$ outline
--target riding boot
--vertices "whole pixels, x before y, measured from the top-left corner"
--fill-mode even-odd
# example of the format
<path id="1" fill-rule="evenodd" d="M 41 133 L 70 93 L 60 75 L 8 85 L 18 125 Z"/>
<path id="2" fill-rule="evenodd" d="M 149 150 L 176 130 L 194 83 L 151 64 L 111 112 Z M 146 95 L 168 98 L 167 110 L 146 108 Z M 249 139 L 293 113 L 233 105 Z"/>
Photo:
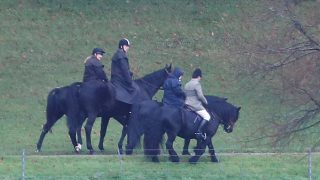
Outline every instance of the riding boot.
<path id="1" fill-rule="evenodd" d="M 206 133 L 204 133 L 205 128 L 207 127 L 208 121 L 203 119 L 202 119 L 199 126 L 198 125 L 198 129 L 196 133 L 195 132 L 197 139 L 200 139 L 205 140 L 206 138 Z"/>

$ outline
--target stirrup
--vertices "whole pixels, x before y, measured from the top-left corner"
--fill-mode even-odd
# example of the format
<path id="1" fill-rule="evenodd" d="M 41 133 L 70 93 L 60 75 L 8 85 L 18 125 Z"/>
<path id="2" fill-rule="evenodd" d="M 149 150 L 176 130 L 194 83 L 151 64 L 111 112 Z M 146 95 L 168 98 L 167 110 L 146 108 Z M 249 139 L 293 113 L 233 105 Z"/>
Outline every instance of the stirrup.
<path id="1" fill-rule="evenodd" d="M 201 135 L 204 141 L 205 139 L 206 141 L 207 136 L 206 133 L 205 133 L 201 134 Z"/>
<path id="2" fill-rule="evenodd" d="M 201 137 L 203 140 L 206 140 L 207 136 L 206 137 L 206 133 L 204 133 L 196 132 L 195 134 L 198 139 Z"/>

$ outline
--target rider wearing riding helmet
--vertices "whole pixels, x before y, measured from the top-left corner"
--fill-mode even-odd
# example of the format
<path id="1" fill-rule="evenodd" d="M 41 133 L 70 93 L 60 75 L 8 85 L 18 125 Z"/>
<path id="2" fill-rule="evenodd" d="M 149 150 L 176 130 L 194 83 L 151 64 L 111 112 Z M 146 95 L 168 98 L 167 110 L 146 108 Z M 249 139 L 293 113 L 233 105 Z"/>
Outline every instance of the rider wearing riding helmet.
<path id="1" fill-rule="evenodd" d="M 130 71 L 129 60 L 127 55 L 130 45 L 130 44 L 129 40 L 124 38 L 119 41 L 118 48 L 116 52 L 113 56 L 112 58 L 111 71 L 111 80 L 112 84 L 116 87 L 117 92 L 116 95 L 116 99 L 119 99 L 118 100 L 129 104 L 133 104 L 135 97 L 137 94 L 137 89 L 136 85 L 134 85 L 132 78 L 133 73 Z"/>
<path id="2" fill-rule="evenodd" d="M 95 48 L 92 50 L 92 54 L 85 60 L 84 65 L 85 63 L 85 68 L 83 78 L 83 82 L 87 82 L 93 80 L 98 80 L 107 82 L 108 80 L 106 74 L 103 69 L 104 67 L 104 66 L 101 62 L 103 56 L 105 52 L 103 49 L 99 48 Z"/>
<path id="3" fill-rule="evenodd" d="M 210 115 L 204 107 L 203 104 L 207 105 L 208 103 L 204 95 L 203 96 L 202 88 L 200 82 L 200 81 L 202 77 L 202 73 L 200 68 L 196 68 L 198 69 L 195 69 L 192 75 L 192 78 L 185 86 L 186 99 L 185 104 L 189 106 L 191 110 L 195 111 L 198 114 L 203 118 L 199 125 L 197 130 L 196 135 L 198 139 L 206 139 L 206 134 L 204 133 L 204 129 L 205 129 L 211 117 Z"/>
<path id="4" fill-rule="evenodd" d="M 184 92 L 182 88 L 181 79 L 182 81 L 183 71 L 178 67 L 177 66 L 171 74 L 170 74 L 166 80 L 163 85 L 164 93 L 162 101 L 165 105 L 168 105 L 180 108 L 184 106 L 185 97 L 186 97 Z"/>

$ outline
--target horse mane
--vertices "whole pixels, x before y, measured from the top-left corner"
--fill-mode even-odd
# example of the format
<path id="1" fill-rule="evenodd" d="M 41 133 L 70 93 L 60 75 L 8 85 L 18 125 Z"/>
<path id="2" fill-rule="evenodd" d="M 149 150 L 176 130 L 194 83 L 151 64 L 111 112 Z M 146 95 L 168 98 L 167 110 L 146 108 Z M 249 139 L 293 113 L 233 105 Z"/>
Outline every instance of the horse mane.
<path id="1" fill-rule="evenodd" d="M 151 99 L 156 93 L 160 88 L 167 77 L 167 67 L 161 69 L 148 74 L 138 79 L 137 79 L 133 81 L 143 88 L 139 88 L 143 90 L 142 92 L 146 93 L 146 94 L 149 98 L 147 99 Z"/>
<path id="2" fill-rule="evenodd" d="M 163 76 L 163 72 L 165 71 L 163 67 L 162 69 L 155 71 L 144 76 L 135 80 L 135 82 L 139 83 L 140 82 L 142 83 L 147 82 L 151 84 L 155 84 L 154 83 L 159 81 L 159 77 L 162 77 Z"/>
<path id="3" fill-rule="evenodd" d="M 218 99 L 214 96 L 206 96 L 208 103 L 207 107 L 208 107 L 209 110 L 216 113 L 222 120 L 233 119 L 238 119 L 238 108 L 235 106 L 229 103 L 225 100 L 222 99 L 224 98 Z"/>

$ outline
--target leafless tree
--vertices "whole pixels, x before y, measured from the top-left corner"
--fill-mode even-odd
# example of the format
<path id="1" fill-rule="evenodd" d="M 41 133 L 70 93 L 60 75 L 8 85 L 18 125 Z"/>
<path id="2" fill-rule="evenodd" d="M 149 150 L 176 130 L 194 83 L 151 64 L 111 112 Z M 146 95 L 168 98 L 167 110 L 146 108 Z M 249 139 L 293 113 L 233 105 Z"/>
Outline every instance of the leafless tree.
<path id="1" fill-rule="evenodd" d="M 294 13 L 294 9 L 304 2 L 297 0 L 285 0 L 282 12 L 270 8 L 271 13 L 282 16 L 282 18 L 287 20 L 288 27 L 287 32 L 280 43 L 272 43 L 280 36 L 276 36 L 268 40 L 264 41 L 265 44 L 258 42 L 253 45 L 248 53 L 256 57 L 250 67 L 250 76 L 259 77 L 259 82 L 264 82 L 269 81 L 278 91 L 281 98 L 281 103 L 285 105 L 286 109 L 281 111 L 277 115 L 271 114 L 267 118 L 264 125 L 260 127 L 254 133 L 255 140 L 259 140 L 267 138 L 271 138 L 271 142 L 274 146 L 281 145 L 287 145 L 302 132 L 312 132 L 320 127 L 320 44 L 319 37 L 320 21 L 316 19 L 312 19 L 307 22 Z M 318 141 L 314 143 L 314 148 L 320 144 L 320 137 Z M 266 60 L 264 61 L 260 59 L 268 59 L 269 56 L 274 61 Z M 278 78 L 269 78 L 273 76 Z M 320 133 L 318 129 L 318 136 Z"/>

